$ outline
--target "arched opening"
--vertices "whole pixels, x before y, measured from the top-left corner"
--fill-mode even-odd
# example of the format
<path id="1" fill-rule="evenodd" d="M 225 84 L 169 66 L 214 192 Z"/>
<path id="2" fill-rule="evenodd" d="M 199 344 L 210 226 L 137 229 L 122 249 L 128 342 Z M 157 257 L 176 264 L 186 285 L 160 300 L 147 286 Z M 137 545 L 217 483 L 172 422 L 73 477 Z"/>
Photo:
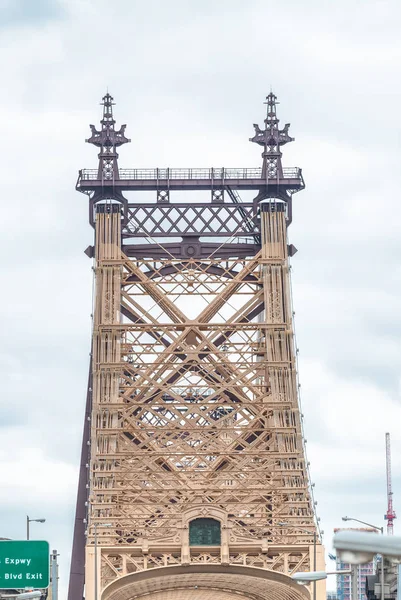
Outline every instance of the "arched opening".
<path id="1" fill-rule="evenodd" d="M 192 520 L 189 524 L 189 546 L 219 546 L 221 543 L 221 525 L 219 521 L 211 518 L 200 518 Z"/>

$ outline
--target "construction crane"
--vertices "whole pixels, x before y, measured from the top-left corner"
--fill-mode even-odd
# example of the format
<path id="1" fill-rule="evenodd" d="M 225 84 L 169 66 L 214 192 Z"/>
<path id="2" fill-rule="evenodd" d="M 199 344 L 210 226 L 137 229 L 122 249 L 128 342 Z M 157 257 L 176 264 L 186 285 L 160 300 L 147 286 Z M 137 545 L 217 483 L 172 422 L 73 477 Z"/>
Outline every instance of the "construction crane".
<path id="1" fill-rule="evenodd" d="M 391 457 L 390 438 L 390 434 L 386 432 L 385 436 L 386 440 L 386 464 L 387 486 L 387 512 L 384 517 L 387 522 L 387 535 L 393 535 L 393 522 L 396 517 L 393 507 L 393 497 L 391 475 Z"/>

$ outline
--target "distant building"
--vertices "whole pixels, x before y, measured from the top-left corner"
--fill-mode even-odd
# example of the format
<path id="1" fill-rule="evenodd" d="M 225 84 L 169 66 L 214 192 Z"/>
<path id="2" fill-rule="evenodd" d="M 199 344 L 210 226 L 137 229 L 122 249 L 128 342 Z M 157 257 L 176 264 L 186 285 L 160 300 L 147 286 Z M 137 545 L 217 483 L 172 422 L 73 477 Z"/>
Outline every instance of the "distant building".
<path id="1" fill-rule="evenodd" d="M 358 578 L 358 600 L 368 600 L 366 594 L 366 578 L 374 574 L 376 561 L 375 559 L 371 562 L 357 566 Z M 337 581 L 337 591 L 336 596 L 337 600 L 355 600 L 352 596 L 351 583 L 351 579 L 350 575 L 337 575 L 336 579 Z M 346 530 L 365 531 L 377 534 L 377 531 L 371 528 L 337 528 L 333 530 L 336 532 Z M 349 570 L 352 566 L 348 563 L 346 563 L 337 558 L 336 561 L 336 570 Z"/>
<path id="2" fill-rule="evenodd" d="M 328 591 L 326 595 L 326 600 L 338 600 L 337 597 L 337 593 L 332 591 Z"/>

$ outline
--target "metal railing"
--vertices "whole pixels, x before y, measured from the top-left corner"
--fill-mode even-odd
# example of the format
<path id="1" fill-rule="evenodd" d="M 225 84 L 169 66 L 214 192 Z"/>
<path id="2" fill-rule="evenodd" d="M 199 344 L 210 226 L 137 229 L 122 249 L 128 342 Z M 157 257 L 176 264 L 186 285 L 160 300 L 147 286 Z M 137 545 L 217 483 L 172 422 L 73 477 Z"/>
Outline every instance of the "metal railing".
<path id="1" fill-rule="evenodd" d="M 157 181 L 180 180 L 215 180 L 220 182 L 226 180 L 237 180 L 262 179 L 262 168 L 190 168 L 186 169 L 170 168 L 157 168 L 155 169 L 119 169 L 119 178 L 122 180 L 148 180 Z M 301 179 L 301 169 L 297 168 L 283 168 L 283 179 Z M 97 169 L 85 169 L 80 171 L 80 176 L 81 180 L 98 180 L 98 173 Z"/>

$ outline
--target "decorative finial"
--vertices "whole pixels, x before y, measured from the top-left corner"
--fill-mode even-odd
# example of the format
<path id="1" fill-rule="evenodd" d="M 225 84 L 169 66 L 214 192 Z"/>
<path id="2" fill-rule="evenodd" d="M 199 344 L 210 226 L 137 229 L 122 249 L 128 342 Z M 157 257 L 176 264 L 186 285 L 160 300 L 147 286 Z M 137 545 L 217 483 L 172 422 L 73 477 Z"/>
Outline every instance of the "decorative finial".
<path id="1" fill-rule="evenodd" d="M 101 121 L 101 131 L 97 130 L 94 125 L 90 125 L 92 136 L 85 141 L 100 148 L 98 178 L 105 182 L 114 180 L 119 178 L 117 158 L 119 158 L 115 148 L 131 141 L 131 140 L 125 137 L 125 131 L 126 125 L 122 125 L 118 131 L 115 130 L 115 121 L 113 117 L 113 107 L 114 105 L 113 98 L 107 91 L 106 95 L 102 98 L 103 114 Z"/>
<path id="2" fill-rule="evenodd" d="M 286 124 L 281 131 L 278 126 L 279 120 L 276 114 L 277 98 L 272 90 L 266 98 L 267 111 L 264 130 L 261 130 L 258 124 L 254 124 L 255 136 L 249 140 L 265 147 L 262 156 L 263 160 L 262 173 L 262 177 L 267 180 L 272 179 L 279 179 L 283 177 L 283 173 L 281 161 L 282 154 L 279 148 L 283 145 L 294 140 L 288 134 L 290 124 Z"/>
<path id="3" fill-rule="evenodd" d="M 113 102 L 113 98 L 107 91 L 106 95 L 102 98 L 102 102 L 100 103 L 103 107 L 103 118 L 101 121 L 102 125 L 106 124 L 107 123 L 111 123 L 115 124 L 115 122 L 113 118 L 113 109 L 112 107 L 116 104 Z"/>

